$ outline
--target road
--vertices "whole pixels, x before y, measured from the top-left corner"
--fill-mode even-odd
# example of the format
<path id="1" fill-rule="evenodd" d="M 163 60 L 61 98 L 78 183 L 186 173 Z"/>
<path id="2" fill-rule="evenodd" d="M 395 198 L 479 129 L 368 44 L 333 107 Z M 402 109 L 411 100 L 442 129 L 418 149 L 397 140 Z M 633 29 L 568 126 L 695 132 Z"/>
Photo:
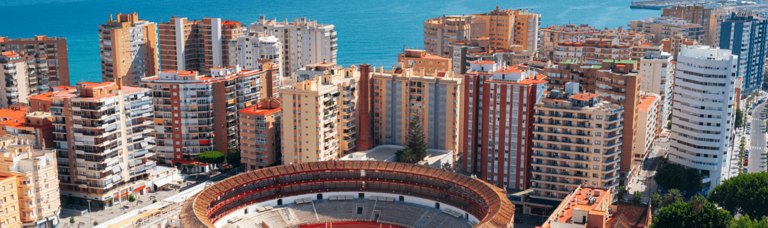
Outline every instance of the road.
<path id="1" fill-rule="evenodd" d="M 765 114 L 766 103 L 763 103 L 756 106 L 756 107 L 751 113 L 751 126 L 749 138 L 750 145 L 746 148 L 749 152 L 748 160 L 749 160 L 747 168 L 749 173 L 766 171 L 766 133 L 762 129 L 766 127 L 765 123 L 766 119 L 760 117 Z"/>
<path id="2" fill-rule="evenodd" d="M 664 129 L 657 139 L 656 138 L 650 152 L 643 162 L 642 166 L 635 177 L 631 179 L 627 185 L 627 191 L 629 196 L 635 192 L 643 192 L 643 197 L 646 201 L 654 191 L 655 193 L 658 187 L 654 179 L 658 166 L 666 155 L 669 145 L 669 129 Z"/>

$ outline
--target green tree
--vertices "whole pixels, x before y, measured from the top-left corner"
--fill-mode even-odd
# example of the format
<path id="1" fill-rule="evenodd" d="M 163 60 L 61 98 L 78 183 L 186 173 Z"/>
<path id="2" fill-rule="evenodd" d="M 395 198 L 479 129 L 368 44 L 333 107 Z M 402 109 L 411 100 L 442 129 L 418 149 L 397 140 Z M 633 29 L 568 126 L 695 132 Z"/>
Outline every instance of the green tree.
<path id="1" fill-rule="evenodd" d="M 736 114 L 736 118 L 735 123 L 737 127 L 743 127 L 744 123 L 744 115 L 742 110 L 738 108 L 737 107 Z"/>
<path id="2" fill-rule="evenodd" d="M 128 200 L 129 202 L 133 202 L 137 200 L 136 199 L 135 196 L 131 195 L 129 195 Z"/>
<path id="3" fill-rule="evenodd" d="M 415 161 L 421 161 L 427 154 L 427 147 L 425 142 L 423 129 L 420 122 L 419 115 L 414 115 L 410 121 L 408 132 L 406 138 L 407 143 L 406 147 L 412 151 L 415 156 L 417 160 Z"/>
<path id="4" fill-rule="evenodd" d="M 634 204 L 641 204 L 643 200 L 643 193 L 639 191 L 637 191 L 633 193 L 631 201 Z"/>
<path id="5" fill-rule="evenodd" d="M 658 192 L 653 192 L 650 197 L 650 202 L 653 208 L 656 208 L 663 207 L 662 202 L 663 202 L 662 197 Z"/>
<path id="6" fill-rule="evenodd" d="M 661 228 L 670 227 L 727 227 L 733 218 L 726 210 L 719 209 L 712 203 L 701 197 L 702 200 L 693 200 L 690 202 L 678 202 L 659 209 L 653 219 L 652 227 L 657 227 Z"/>
<path id="7" fill-rule="evenodd" d="M 680 202 L 684 202 L 684 198 L 682 194 L 679 190 L 675 189 L 669 189 L 666 194 L 663 195 L 661 205 L 657 206 L 657 208 L 659 208 Z"/>
<path id="8" fill-rule="evenodd" d="M 732 213 L 739 213 L 746 214 L 752 217 L 760 218 L 768 215 L 768 186 L 768 173 L 763 172 L 759 173 L 750 173 L 742 174 L 727 180 L 713 189 L 709 196 L 709 200 L 713 202 Z"/>
<path id="9" fill-rule="evenodd" d="M 417 157 L 410 148 L 406 148 L 404 149 L 396 152 L 396 158 L 398 162 L 411 163 L 415 163 L 421 160 L 422 159 L 417 159 Z"/>
<path id="10" fill-rule="evenodd" d="M 762 217 L 762 219 L 751 219 L 748 215 L 744 215 L 732 220 L 729 226 L 731 228 L 768 228 L 768 217 Z"/>
<path id="11" fill-rule="evenodd" d="M 74 217 L 70 217 L 69 221 L 72 225 L 73 223 L 74 225 L 75 221 Z"/>
<path id="12" fill-rule="evenodd" d="M 226 156 L 226 162 L 230 164 L 234 167 L 240 166 L 241 164 L 241 155 L 239 149 L 230 149 Z"/>
<path id="13" fill-rule="evenodd" d="M 657 183 L 667 189 L 678 189 L 685 192 L 691 193 L 695 193 L 699 191 L 701 187 L 701 182 L 702 178 L 700 174 L 697 170 L 684 167 L 680 165 L 668 163 L 663 163 L 654 177 L 654 179 Z"/>
<path id="14" fill-rule="evenodd" d="M 619 186 L 616 190 L 617 194 L 617 197 L 619 201 L 624 201 L 624 197 L 628 192 L 625 186 Z"/>
<path id="15" fill-rule="evenodd" d="M 207 151 L 201 153 L 196 156 L 196 160 L 203 163 L 218 164 L 224 163 L 226 158 L 224 154 L 218 151 Z"/>

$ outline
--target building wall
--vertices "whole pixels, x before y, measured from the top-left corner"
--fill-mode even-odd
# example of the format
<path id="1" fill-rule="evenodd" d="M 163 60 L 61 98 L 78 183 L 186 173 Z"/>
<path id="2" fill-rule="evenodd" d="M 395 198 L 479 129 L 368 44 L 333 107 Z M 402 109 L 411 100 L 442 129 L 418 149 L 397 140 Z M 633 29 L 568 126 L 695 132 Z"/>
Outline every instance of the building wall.
<path id="1" fill-rule="evenodd" d="M 448 15 L 435 18 L 429 19 L 424 22 L 424 47 L 426 52 L 443 57 L 450 57 L 451 52 L 449 44 L 453 42 L 460 41 L 469 40 L 470 36 L 470 32 L 471 16 L 459 15 Z"/>
<path id="2" fill-rule="evenodd" d="M 111 81 L 123 85 L 137 86 L 142 78 L 153 75 L 157 75 L 159 67 L 158 54 L 157 27 L 155 23 L 139 20 L 137 12 L 132 14 L 118 14 L 116 19 L 110 17 L 109 21 L 99 26 L 99 35 L 100 55 L 102 71 L 102 81 L 108 82 Z"/>
<path id="3" fill-rule="evenodd" d="M 65 38 L 57 38 L 42 36 L 36 36 L 33 38 L 9 39 L 6 37 L 0 37 L 0 52 L 10 51 L 14 51 L 29 58 L 30 68 L 34 69 L 30 76 L 37 77 L 38 85 L 38 91 L 42 92 L 46 92 L 57 86 L 69 86 L 69 75 L 68 52 Z"/>
<path id="4" fill-rule="evenodd" d="M 733 55 L 727 50 L 710 48 L 706 46 L 692 46 L 682 50 L 678 59 L 673 100 L 672 125 L 670 137 L 670 144 L 669 161 L 699 170 L 705 177 L 705 182 L 709 182 L 709 191 L 729 176 L 729 165 L 732 152 L 731 146 L 735 116 L 734 99 L 735 81 L 738 76 L 736 67 L 739 62 L 737 56 Z"/>
<path id="5" fill-rule="evenodd" d="M 639 169 L 637 168 L 642 166 L 643 162 L 652 149 L 653 143 L 656 138 L 658 132 L 660 132 L 658 122 L 661 104 L 660 103 L 661 100 L 659 96 L 655 94 L 646 94 L 640 97 L 640 101 L 637 117 L 637 138 L 634 144 L 634 154 L 632 160 L 634 169 L 633 172 Z"/>
<path id="6" fill-rule="evenodd" d="M 19 181 L 15 175 L 8 173 L 0 173 L 0 200 L 2 200 L 2 204 L 0 206 L 0 211 L 4 212 L 0 216 L 0 226 L 5 227 L 21 227 L 21 216 L 20 218 L 18 187 Z"/>
<path id="7" fill-rule="evenodd" d="M 160 58 L 162 70 L 186 70 L 197 71 L 207 75 L 210 72 L 211 68 L 228 66 L 230 62 L 229 56 L 229 42 L 243 34 L 244 27 L 241 23 L 217 18 L 205 18 L 201 20 L 196 20 L 190 21 L 184 17 L 172 17 L 169 22 L 159 24 L 160 44 Z"/>
<path id="8" fill-rule="evenodd" d="M 672 88 L 674 80 L 675 65 L 673 62 L 673 57 L 668 53 L 663 53 L 659 55 L 648 55 L 640 60 L 639 67 L 639 74 L 642 78 L 640 88 L 641 92 L 656 94 L 660 96 L 659 104 L 660 108 L 657 122 L 657 126 L 662 127 L 666 126 L 667 120 L 671 113 L 672 103 Z"/>
<path id="9" fill-rule="evenodd" d="M 749 94 L 762 88 L 765 74 L 765 61 L 768 48 L 767 39 L 765 35 L 768 31 L 768 20 L 751 16 L 739 16 L 734 13 L 728 18 L 721 23 L 719 46 L 722 49 L 729 49 L 735 55 L 739 56 L 738 75 L 743 77 L 742 94 Z"/>
<path id="10" fill-rule="evenodd" d="M 54 150 L 44 150 L 34 149 L 31 142 L 21 138 L 13 136 L 7 136 L 0 139 L 0 172 L 7 172 L 12 173 L 17 176 L 19 182 L 18 191 L 18 200 L 20 212 L 21 222 L 26 225 L 45 224 L 52 225 L 57 222 L 61 204 L 59 197 L 56 157 Z"/>
<path id="11" fill-rule="evenodd" d="M 260 20 L 250 25 L 248 29 L 249 33 L 264 33 L 276 36 L 283 46 L 282 52 L 283 76 L 290 78 L 294 71 L 298 70 L 308 64 L 326 62 L 336 63 L 337 57 L 337 40 L 335 26 L 330 24 L 320 24 L 315 21 L 311 21 L 305 18 L 297 19 L 293 21 L 279 22 L 275 20 L 266 20 L 263 16 Z"/>
<path id="12" fill-rule="evenodd" d="M 228 46 L 229 54 L 229 65 L 234 66 L 238 65 L 247 70 L 257 69 L 262 65 L 262 61 L 268 60 L 277 66 L 278 66 L 277 79 L 281 79 L 284 74 L 285 67 L 283 60 L 283 44 L 277 37 L 263 33 L 256 33 L 238 37 L 229 42 Z"/>
<path id="13" fill-rule="evenodd" d="M 28 71 L 28 65 L 24 58 L 17 53 L 12 51 L 2 52 L 0 56 L 0 76 L 4 80 L 0 80 L 0 108 L 4 108 L 18 104 L 27 104 L 29 103 L 28 99 L 32 92 L 36 92 L 37 87 L 33 84 L 31 87 L 30 82 L 36 83 L 36 79 L 30 78 Z"/>
<path id="14" fill-rule="evenodd" d="M 277 159 L 280 152 L 280 124 L 281 120 L 280 115 L 281 112 L 280 103 L 273 101 L 266 101 L 262 104 L 245 108 L 240 111 L 240 146 L 241 160 L 248 170 L 253 170 L 270 166 L 281 162 Z"/>

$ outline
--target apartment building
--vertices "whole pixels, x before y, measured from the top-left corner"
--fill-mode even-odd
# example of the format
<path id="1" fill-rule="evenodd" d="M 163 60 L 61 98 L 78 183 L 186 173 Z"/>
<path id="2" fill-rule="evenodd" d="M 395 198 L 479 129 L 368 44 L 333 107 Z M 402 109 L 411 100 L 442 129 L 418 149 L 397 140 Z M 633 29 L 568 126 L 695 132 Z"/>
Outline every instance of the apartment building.
<path id="1" fill-rule="evenodd" d="M 632 168 L 631 159 L 633 156 L 633 146 L 636 139 L 637 110 L 641 79 L 637 69 L 637 62 L 632 60 L 611 60 L 607 59 L 602 61 L 600 65 L 574 62 L 563 62 L 553 67 L 545 69 L 549 83 L 550 88 L 562 88 L 568 82 L 577 82 L 583 87 L 584 91 L 599 95 L 601 100 L 624 106 L 623 119 L 622 117 L 623 128 L 621 148 L 621 173 L 626 176 Z"/>
<path id="2" fill-rule="evenodd" d="M 661 17 L 672 17 L 681 19 L 693 24 L 701 25 L 704 29 L 705 39 L 701 42 L 710 45 L 716 45 L 718 41 L 719 31 L 719 23 L 718 18 L 721 13 L 721 10 L 701 5 L 679 5 L 662 9 Z"/>
<path id="3" fill-rule="evenodd" d="M 738 69 L 738 75 L 743 77 L 742 94 L 748 95 L 763 88 L 766 63 L 766 53 L 768 53 L 768 37 L 765 36 L 768 34 L 768 19 L 755 16 L 741 15 L 734 13 L 720 23 L 719 49 L 729 49 L 733 55 L 737 55 L 739 60 Z"/>
<path id="4" fill-rule="evenodd" d="M 491 40 L 485 39 L 474 39 L 469 41 L 456 42 L 449 45 L 452 49 L 452 54 L 451 59 L 452 69 L 455 74 L 465 74 L 469 69 L 472 62 L 480 60 L 485 60 L 494 61 L 501 64 L 511 65 L 528 64 L 534 63 L 534 57 L 535 53 L 531 52 L 516 52 L 510 49 L 491 49 L 487 47 Z"/>
<path id="5" fill-rule="evenodd" d="M 420 123 L 424 132 L 424 137 L 427 148 L 451 151 L 458 151 L 458 135 L 460 111 L 460 103 L 459 96 L 462 79 L 452 75 L 450 71 L 436 74 L 428 73 L 424 70 L 418 71 L 413 68 L 396 68 L 390 71 L 386 71 L 382 68 L 372 70 L 370 81 L 372 88 L 371 93 L 372 127 L 373 141 L 375 145 L 405 145 L 407 141 L 408 130 L 412 119 L 416 118 Z"/>
<path id="6" fill-rule="evenodd" d="M 27 63 L 30 70 L 30 76 L 35 77 L 38 84 L 37 90 L 42 93 L 50 90 L 56 86 L 68 86 L 70 83 L 69 75 L 68 52 L 67 46 L 65 38 L 53 37 L 48 37 L 43 35 L 39 35 L 32 38 L 10 39 L 6 37 L 0 37 L 0 52 L 13 51 L 23 56 L 27 57 Z"/>
<path id="7" fill-rule="evenodd" d="M 666 126 L 667 120 L 671 114 L 672 102 L 672 89 L 674 81 L 674 73 L 675 65 L 672 54 L 664 52 L 659 53 L 648 53 L 639 61 L 639 75 L 642 75 L 642 80 L 640 80 L 640 92 L 658 94 L 660 99 L 659 102 L 660 108 L 657 122 L 657 126 L 662 127 Z"/>
<path id="8" fill-rule="evenodd" d="M 494 10 L 487 13 L 479 14 L 473 14 L 471 21 L 470 38 L 473 39 L 481 37 L 488 37 L 491 41 L 491 49 L 511 49 L 517 52 L 537 52 L 539 32 L 540 15 L 527 10 L 521 10 L 501 9 L 497 6 Z"/>
<path id="9" fill-rule="evenodd" d="M 85 206 L 97 209 L 112 205 L 117 202 L 127 200 L 129 193 L 140 191 L 145 187 L 144 182 L 151 169 L 155 167 L 154 155 L 151 151 L 155 144 L 152 122 L 152 95 L 150 90 L 136 87 L 120 86 L 114 82 L 82 82 L 77 85 L 77 92 L 61 91 L 51 97 L 52 101 L 51 113 L 54 119 L 54 141 L 57 156 L 60 190 L 64 202 Z"/>
<path id="10" fill-rule="evenodd" d="M 277 37 L 283 47 L 282 62 L 283 76 L 291 78 L 292 73 L 306 65 L 314 63 L 327 62 L 336 63 L 337 59 L 337 36 L 335 26 L 331 24 L 320 24 L 316 21 L 312 21 L 305 18 L 295 19 L 292 22 L 287 20 L 282 22 L 275 20 L 268 20 L 261 16 L 259 20 L 253 23 L 248 27 L 249 34 L 258 33 L 263 33 Z"/>
<path id="11" fill-rule="evenodd" d="M 254 105 L 259 98 L 266 97 L 266 91 L 272 91 L 271 69 L 243 71 L 237 66 L 227 68 L 212 68 L 210 74 L 204 75 L 200 74 L 196 71 L 181 71 L 175 70 L 163 71 L 157 76 L 149 77 L 142 80 L 142 86 L 152 91 L 156 145 L 153 150 L 158 158 L 175 163 L 185 163 L 192 162 L 199 153 L 214 150 L 226 153 L 231 149 L 239 147 L 238 138 L 238 110 Z M 271 67 L 265 64 L 265 68 Z"/>
<path id="12" fill-rule="evenodd" d="M 4 212 L 0 216 L 0 227 L 22 227 L 21 219 L 20 210 L 18 201 L 19 197 L 18 191 L 19 181 L 16 175 L 10 173 L 0 172 L 0 199 L 2 199 L 3 204 L 0 204 L 0 211 Z"/>
<path id="13" fill-rule="evenodd" d="M 554 59 L 555 51 L 556 47 L 561 43 L 566 41 L 571 42 L 577 42 L 586 40 L 601 32 L 601 30 L 592 27 L 586 24 L 582 24 L 578 25 L 574 24 L 568 24 L 564 25 L 553 25 L 540 29 L 540 42 L 538 54 L 540 56 L 551 60 Z"/>
<path id="14" fill-rule="evenodd" d="M 229 42 L 229 66 L 239 66 L 246 70 L 258 69 L 263 63 L 269 61 L 276 65 L 278 69 L 276 75 L 282 76 L 280 77 L 275 77 L 279 82 L 283 75 L 285 65 L 283 63 L 283 44 L 277 37 L 263 33 L 248 33 L 250 34 L 238 37 Z"/>
<path id="15" fill-rule="evenodd" d="M 24 227 L 52 227 L 59 224 L 59 214 L 61 207 L 61 202 L 59 198 L 59 190 L 58 185 L 56 155 L 54 150 L 42 150 L 33 148 L 33 142 L 21 137 L 7 135 L 0 138 L 0 172 L 14 174 L 18 180 L 18 202 L 20 218 Z"/>
<path id="16" fill-rule="evenodd" d="M 708 185 L 704 188 L 707 192 L 729 177 L 729 165 L 732 154 L 732 138 L 735 121 L 735 88 L 739 86 L 734 84 L 738 76 L 738 57 L 726 49 L 719 49 L 706 46 L 691 46 L 681 50 L 677 65 L 675 84 L 673 90 L 673 100 L 672 123 L 670 141 L 669 161 L 681 165 L 699 170 L 704 178 L 702 183 Z"/>
<path id="17" fill-rule="evenodd" d="M 158 74 L 159 65 L 158 56 L 158 43 L 157 24 L 139 19 L 138 13 L 134 13 L 130 14 L 118 14 L 114 19 L 111 14 L 109 21 L 99 26 L 99 40 L 102 81 L 107 82 L 114 82 L 121 86 L 138 86 L 142 78 Z"/>
<path id="18" fill-rule="evenodd" d="M 631 59 L 631 50 L 632 44 L 627 42 L 623 42 L 615 38 L 608 39 L 598 38 L 589 38 L 583 41 L 565 41 L 560 43 L 555 49 L 554 62 L 565 62 L 570 60 L 587 61 L 598 61 L 604 59 Z"/>
<path id="19" fill-rule="evenodd" d="M 660 107 L 660 98 L 657 94 L 648 93 L 642 95 L 639 99 L 637 119 L 637 129 L 636 134 L 637 134 L 634 147 L 634 156 L 632 159 L 634 169 L 632 172 L 638 171 L 638 167 L 642 167 L 643 161 L 651 151 L 655 139 L 660 132 L 662 126 L 658 125 L 659 121 Z"/>
<path id="20" fill-rule="evenodd" d="M 356 67 L 351 67 L 346 69 L 330 70 L 339 68 L 332 67 L 321 74 L 289 85 L 283 86 L 280 90 L 282 101 L 281 123 L 280 124 L 282 163 L 289 164 L 316 161 L 334 160 L 345 154 L 355 151 L 357 135 L 357 113 L 356 104 L 358 100 L 357 86 L 360 79 L 360 73 Z"/>
<path id="21" fill-rule="evenodd" d="M 267 98 L 262 100 L 258 104 L 246 108 L 239 111 L 239 126 L 240 148 L 241 160 L 247 170 L 254 170 L 274 165 L 279 164 L 278 156 L 281 150 L 280 131 L 280 126 L 281 120 L 280 116 L 281 112 L 280 102 L 275 99 L 271 99 Z"/>
<path id="22" fill-rule="evenodd" d="M 666 52 L 671 54 L 674 60 L 676 60 L 679 53 L 681 49 L 685 46 L 690 46 L 698 44 L 699 42 L 695 40 L 683 37 L 682 35 L 678 35 L 668 38 L 662 39 L 660 43 L 661 43 L 663 52 Z"/>
<path id="23" fill-rule="evenodd" d="M 8 51 L 0 53 L 0 74 L 3 80 L 0 80 L 0 108 L 5 108 L 13 105 L 22 104 L 28 104 L 28 100 L 30 95 L 36 92 L 36 82 L 29 77 L 27 65 L 25 58 L 13 51 Z"/>
<path id="24" fill-rule="evenodd" d="M 426 52 L 443 57 L 450 57 L 451 53 L 449 44 L 458 41 L 470 40 L 470 28 L 472 16 L 468 15 L 445 15 L 440 17 L 428 19 L 424 22 L 424 48 Z"/>
<path id="25" fill-rule="evenodd" d="M 0 136 L 10 135 L 24 138 L 30 141 L 33 146 L 37 148 L 53 148 L 53 128 L 52 121 L 53 119 L 50 112 L 31 111 L 26 107 L 12 107 L 7 109 L 0 109 Z"/>
<path id="26" fill-rule="evenodd" d="M 622 204 L 616 206 L 612 205 L 615 198 L 612 196 L 614 189 L 598 188 L 579 187 L 562 200 L 562 201 L 552 212 L 546 221 L 540 226 L 543 228 L 559 228 L 563 227 L 578 228 L 596 228 L 625 227 L 638 228 L 649 227 L 652 221 L 652 217 L 650 207 L 644 208 Z M 641 210 L 634 210 L 634 208 L 638 208 Z"/>
<path id="27" fill-rule="evenodd" d="M 634 20 L 630 21 L 629 26 L 630 30 L 640 32 L 648 33 L 653 35 L 653 42 L 659 43 L 663 39 L 678 35 L 701 42 L 706 41 L 706 33 L 705 29 L 702 25 L 691 23 L 683 19 L 672 17 L 651 17 L 640 20 Z"/>
<path id="28" fill-rule="evenodd" d="M 451 59 L 427 53 L 425 50 L 409 49 L 405 49 L 404 52 L 398 55 L 398 66 L 402 68 L 410 68 L 417 72 L 424 72 L 425 76 L 436 76 L 440 73 L 452 72 L 452 68 Z"/>
<path id="29" fill-rule="evenodd" d="M 467 172 L 478 176 L 496 186 L 507 189 L 526 189 L 530 187 L 530 169 L 532 137 L 532 119 L 534 111 L 534 105 L 542 99 L 547 83 L 546 76 L 522 66 L 507 66 L 490 61 L 477 61 L 472 63 L 471 68 L 464 76 L 462 95 L 463 99 L 461 134 L 462 168 Z"/>
<path id="30" fill-rule="evenodd" d="M 531 162 L 533 193 L 529 196 L 533 198 L 554 201 L 559 201 L 563 199 L 571 192 L 580 186 L 602 188 L 616 188 L 619 183 L 619 171 L 622 148 L 622 119 L 625 109 L 620 105 L 601 100 L 599 94 L 579 92 L 579 87 L 568 88 L 564 91 L 551 90 L 549 96 L 536 105 L 533 123 L 533 152 Z"/>
<path id="31" fill-rule="evenodd" d="M 158 25 L 161 70 L 197 71 L 205 74 L 209 74 L 212 68 L 219 68 L 228 66 L 231 61 L 230 56 L 230 48 L 229 43 L 242 35 L 244 31 L 245 27 L 239 22 L 224 20 L 220 18 L 205 18 L 201 20 L 189 20 L 185 17 L 172 17 L 170 21 Z"/>

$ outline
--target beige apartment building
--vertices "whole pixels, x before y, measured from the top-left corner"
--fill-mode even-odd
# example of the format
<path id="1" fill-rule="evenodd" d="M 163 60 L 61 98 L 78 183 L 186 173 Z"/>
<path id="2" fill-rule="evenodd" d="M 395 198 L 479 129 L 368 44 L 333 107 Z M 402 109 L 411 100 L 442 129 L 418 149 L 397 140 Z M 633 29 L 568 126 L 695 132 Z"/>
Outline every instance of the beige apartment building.
<path id="1" fill-rule="evenodd" d="M 0 172 L 7 172 L 16 175 L 18 180 L 18 202 L 21 221 L 25 227 L 53 227 L 59 223 L 58 218 L 61 207 L 59 195 L 56 155 L 54 150 L 42 150 L 33 148 L 33 142 L 21 137 L 7 135 L 0 138 Z"/>
<path id="2" fill-rule="evenodd" d="M 99 39 L 102 81 L 107 82 L 115 82 L 119 85 L 134 86 L 138 86 L 141 79 L 148 76 L 157 75 L 159 67 L 158 55 L 157 24 L 139 19 L 138 13 L 134 13 L 130 14 L 117 14 L 117 18 L 110 17 L 109 21 L 99 26 Z"/>
<path id="3" fill-rule="evenodd" d="M 549 96 L 536 105 L 536 110 L 534 117 L 532 167 L 532 198 L 555 201 L 560 201 L 579 186 L 605 188 L 613 188 L 619 185 L 619 169 L 621 157 L 622 118 L 624 110 L 622 106 L 605 101 L 601 101 L 599 95 L 592 93 L 580 93 L 578 88 L 571 89 L 564 91 L 551 90 Z"/>
<path id="4" fill-rule="evenodd" d="M 447 15 L 445 16 L 428 19 L 424 22 L 424 48 L 426 52 L 445 57 L 450 57 L 451 53 L 449 44 L 458 41 L 470 40 L 470 28 L 472 16 L 468 15 Z"/>
<path id="5" fill-rule="evenodd" d="M 26 60 L 19 54 L 13 51 L 8 51 L 0 53 L 0 81 L 0 108 L 5 108 L 13 105 L 29 103 L 29 96 L 33 93 L 32 89 L 36 89 L 36 82 L 29 77 Z"/>
<path id="6" fill-rule="evenodd" d="M 660 111 L 660 98 L 658 95 L 649 93 L 650 94 L 643 94 L 639 99 L 637 119 L 637 133 L 632 160 L 633 164 L 633 174 L 638 168 L 642 166 L 643 161 L 651 151 L 655 139 L 657 135 L 661 130 L 661 126 L 658 125 L 659 121 L 658 122 Z"/>
<path id="7" fill-rule="evenodd" d="M 289 85 L 283 86 L 280 90 L 282 101 L 281 125 L 280 129 L 282 149 L 282 164 L 294 164 L 303 162 L 333 160 L 345 154 L 355 151 L 355 142 L 357 138 L 357 82 L 361 79 L 357 67 L 343 68 L 331 66 L 322 70 L 319 75 L 310 76 L 303 80 Z"/>
<path id="8" fill-rule="evenodd" d="M 230 60 L 230 50 L 229 42 L 243 35 L 245 27 L 240 22 L 225 20 L 218 18 L 205 18 L 201 20 L 189 20 L 185 17 L 172 17 L 170 21 L 158 24 L 159 32 L 160 63 L 162 70 L 199 71 L 204 74 L 209 74 L 212 68 L 229 66 Z"/>
<path id="9" fill-rule="evenodd" d="M 425 75 L 432 76 L 438 76 L 438 74 L 450 72 L 452 67 L 451 60 L 450 58 L 446 58 L 436 55 L 430 54 L 424 50 L 411 49 L 407 49 L 398 55 L 398 66 L 402 68 L 410 68 L 417 72 L 424 72 Z"/>
<path id="10" fill-rule="evenodd" d="M 247 170 L 254 170 L 278 164 L 278 156 L 281 150 L 280 137 L 280 116 L 281 112 L 280 101 L 268 98 L 261 101 L 256 105 L 240 110 L 239 125 L 240 148 L 241 160 Z"/>
<path id="11" fill-rule="evenodd" d="M 657 43 L 661 41 L 662 39 L 671 37 L 677 35 L 696 40 L 700 42 L 706 40 L 706 36 L 705 29 L 702 25 L 691 23 L 685 20 L 674 17 L 652 17 L 640 20 L 631 20 L 628 27 L 633 31 L 642 32 L 653 35 L 653 41 Z"/>
<path id="12" fill-rule="evenodd" d="M 555 49 L 561 42 L 576 42 L 583 41 L 588 38 L 590 38 L 602 31 L 585 24 L 578 25 L 574 24 L 567 24 L 565 25 L 554 25 L 540 29 L 541 38 L 538 52 L 540 57 L 543 57 L 551 60 L 554 59 Z"/>
<path id="13" fill-rule="evenodd" d="M 390 71 L 386 71 L 382 68 L 374 69 L 371 73 L 370 82 L 372 87 L 371 94 L 372 127 L 373 141 L 375 145 L 391 144 L 396 145 L 404 145 L 408 142 L 406 138 L 412 117 L 417 117 L 425 134 L 426 148 L 453 151 L 458 151 L 459 139 L 458 134 L 460 114 L 460 101 L 459 97 L 462 81 L 461 77 L 454 77 L 450 71 L 433 76 L 424 70 L 418 71 L 412 68 L 396 68 Z"/>
<path id="14" fill-rule="evenodd" d="M 0 227 L 22 227 L 19 204 L 18 202 L 20 195 L 19 197 L 18 191 L 19 181 L 16 175 L 4 172 L 0 172 L 0 203 L 1 201 L 0 207 Z"/>
<path id="15" fill-rule="evenodd" d="M 77 85 L 77 92 L 60 91 L 51 97 L 52 101 L 51 112 L 54 119 L 54 143 L 56 147 L 60 189 L 64 202 L 85 206 L 90 205 L 92 209 L 103 208 L 128 199 L 128 195 L 145 189 L 145 180 L 149 175 L 149 171 L 155 167 L 154 154 L 150 151 L 154 146 L 152 119 L 152 95 L 150 90 L 136 87 L 121 86 L 113 82 L 82 82 Z"/>
<path id="16" fill-rule="evenodd" d="M 39 35 L 31 38 L 10 39 L 6 37 L 0 37 L 0 52 L 13 51 L 27 58 L 28 67 L 34 70 L 30 70 L 30 76 L 35 78 L 38 83 L 37 89 L 40 93 L 49 91 L 56 86 L 68 86 L 70 83 L 69 76 L 68 51 L 65 38 L 49 37 L 43 35 Z"/>
<path id="17" fill-rule="evenodd" d="M 238 67 L 218 68 L 212 68 L 210 74 L 203 75 L 195 71 L 182 71 L 174 70 L 162 71 L 159 75 L 146 78 L 142 80 L 142 86 L 151 90 L 153 103 L 156 144 L 153 150 L 159 158 L 169 162 L 186 164 L 195 161 L 195 157 L 202 152 L 214 150 L 226 153 L 230 150 L 238 147 L 238 110 L 254 105 L 259 98 L 264 97 L 272 91 L 272 72 L 271 65 L 264 65 L 265 70 L 242 70 Z"/>
<path id="18" fill-rule="evenodd" d="M 718 9 L 700 5 L 682 5 L 678 6 L 669 7 L 662 9 L 661 17 L 672 17 L 679 18 L 693 24 L 701 25 L 704 29 L 705 39 L 701 42 L 708 45 L 717 45 L 720 27 L 719 26 L 719 15 L 724 15 L 726 10 Z"/>
<path id="19" fill-rule="evenodd" d="M 501 9 L 497 6 L 493 11 L 481 14 L 472 14 L 470 37 L 473 39 L 480 37 L 488 37 L 491 41 L 491 49 L 511 49 L 517 52 L 522 52 L 527 51 L 537 53 L 540 18 L 542 16 L 527 10 L 521 10 Z"/>

